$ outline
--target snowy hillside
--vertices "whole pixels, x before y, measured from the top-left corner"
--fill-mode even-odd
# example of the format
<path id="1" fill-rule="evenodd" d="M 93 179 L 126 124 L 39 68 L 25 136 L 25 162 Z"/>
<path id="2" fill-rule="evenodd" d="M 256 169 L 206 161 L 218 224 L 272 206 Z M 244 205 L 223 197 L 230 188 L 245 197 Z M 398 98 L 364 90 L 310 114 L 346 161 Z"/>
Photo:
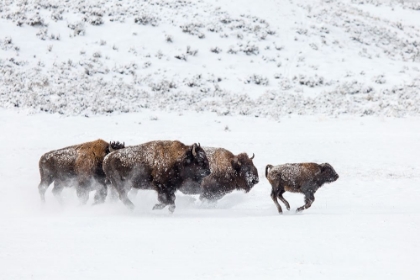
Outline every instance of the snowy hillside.
<path id="1" fill-rule="evenodd" d="M 70 115 L 108 114 L 114 112 L 138 112 L 145 108 L 179 111 L 189 110 L 215 112 L 220 115 L 238 115 L 267 116 L 277 119 L 286 114 L 365 115 L 398 116 L 419 115 L 420 103 L 418 92 L 420 88 L 420 3 L 412 1 L 265 1 L 261 5 L 251 1 L 178 1 L 174 0 L 158 1 L 14 1 L 9 0 L 0 2 L 0 105 L 6 108 L 24 108 L 34 112 L 42 111 Z"/>

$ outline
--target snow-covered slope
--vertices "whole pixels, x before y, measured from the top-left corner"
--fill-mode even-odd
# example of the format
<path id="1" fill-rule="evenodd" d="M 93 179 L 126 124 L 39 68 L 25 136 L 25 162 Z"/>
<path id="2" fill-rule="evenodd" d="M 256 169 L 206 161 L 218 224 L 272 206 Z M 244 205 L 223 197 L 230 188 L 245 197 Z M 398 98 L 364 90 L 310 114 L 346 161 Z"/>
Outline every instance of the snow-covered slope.
<path id="1" fill-rule="evenodd" d="M 87 115 L 117 112 L 137 112 L 145 108 L 181 111 L 190 110 L 215 112 L 221 115 L 236 115 L 267 116 L 277 119 L 286 114 L 369 115 L 402 116 L 419 114 L 420 63 L 420 33 L 419 6 L 416 2 L 348 1 L 283 1 L 268 0 L 261 4 L 251 1 L 180 1 L 176 0 L 156 1 L 8 1 L 0 2 L 0 106 L 8 108 L 30 108 L 31 112 L 47 111 L 68 115 Z"/>

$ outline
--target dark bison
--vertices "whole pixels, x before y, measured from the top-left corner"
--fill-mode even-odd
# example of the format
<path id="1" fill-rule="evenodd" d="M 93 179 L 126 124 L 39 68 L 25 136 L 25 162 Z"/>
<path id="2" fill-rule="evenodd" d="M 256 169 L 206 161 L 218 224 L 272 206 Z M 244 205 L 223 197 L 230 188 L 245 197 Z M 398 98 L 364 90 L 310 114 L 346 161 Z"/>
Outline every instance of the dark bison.
<path id="1" fill-rule="evenodd" d="M 154 206 L 153 209 L 161 209 L 168 205 L 171 212 L 175 210 L 175 192 L 185 180 L 191 180 L 199 182 L 206 176 L 210 174 L 209 162 L 204 151 L 199 145 L 195 144 L 188 146 L 178 141 L 152 141 L 141 145 L 129 147 L 114 152 L 108 155 L 104 161 L 104 170 L 107 177 L 117 191 L 122 202 L 130 208 L 134 207 L 133 203 L 128 199 L 127 194 L 131 188 L 144 189 L 152 189 L 157 191 L 159 203 Z"/>
<path id="2" fill-rule="evenodd" d="M 243 190 L 246 192 L 250 191 L 253 186 L 259 182 L 258 172 L 252 161 L 254 154 L 250 159 L 246 153 L 235 155 L 223 148 L 203 147 L 206 153 L 210 163 L 211 174 L 203 179 L 202 183 L 200 184 L 193 180 L 185 181 L 180 191 L 186 194 L 200 194 L 200 199 L 217 200 L 221 198 L 226 194 L 235 190 Z"/>
<path id="3" fill-rule="evenodd" d="M 312 163 L 296 163 L 292 164 L 287 164 L 275 166 L 267 165 L 265 174 L 272 187 L 271 197 L 278 209 L 279 213 L 282 213 L 282 209 L 277 200 L 277 196 L 286 206 L 287 210 L 290 210 L 290 204 L 284 199 L 283 194 L 286 191 L 290 192 L 301 193 L 305 195 L 305 205 L 297 209 L 297 211 L 301 211 L 310 207 L 315 200 L 314 193 L 325 183 L 330 183 L 336 181 L 339 177 L 331 165 L 327 163 L 320 164 Z"/>
<path id="4" fill-rule="evenodd" d="M 118 142 L 112 142 L 108 143 L 103 140 L 99 139 L 98 140 L 68 147 L 46 153 L 39 159 L 39 166 L 41 181 L 38 188 L 42 201 L 45 201 L 45 193 L 50 184 L 54 181 L 54 187 L 52 191 L 55 196 L 59 196 L 65 186 L 69 186 L 76 185 L 77 195 L 84 204 L 88 199 L 89 193 L 93 188 L 93 181 L 97 182 L 99 186 L 95 195 L 95 203 L 103 202 L 107 194 L 107 189 L 105 181 L 106 177 L 102 169 L 103 158 L 112 151 L 123 148 L 125 145 Z"/>

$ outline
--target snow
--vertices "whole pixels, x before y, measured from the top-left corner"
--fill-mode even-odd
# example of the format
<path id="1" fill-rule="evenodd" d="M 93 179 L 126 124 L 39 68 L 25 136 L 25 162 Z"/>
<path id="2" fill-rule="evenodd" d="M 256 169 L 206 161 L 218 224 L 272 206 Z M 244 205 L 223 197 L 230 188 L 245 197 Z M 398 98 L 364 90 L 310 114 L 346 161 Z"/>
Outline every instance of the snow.
<path id="1" fill-rule="evenodd" d="M 374 279 L 417 279 L 420 272 L 416 261 L 420 243 L 417 238 L 420 228 L 420 207 L 418 202 L 420 177 L 420 131 L 418 117 L 405 118 L 302 116 L 286 117 L 280 121 L 242 116 L 219 116 L 213 113 L 185 112 L 181 114 L 150 111 L 109 116 L 83 117 L 65 117 L 55 114 L 31 114 L 1 109 L 0 118 L 2 130 L 0 172 L 2 183 L 0 190 L 0 278 L 5 279 L 94 279 L 122 277 L 132 279 L 140 277 L 160 279 L 213 278 L 244 279 L 290 277 L 297 279 Z M 130 196 L 136 208 L 131 212 L 120 201 L 93 206 L 93 192 L 87 205 L 80 206 L 73 189 L 64 189 L 64 204 L 60 205 L 51 193 L 51 185 L 46 194 L 46 204 L 42 205 L 38 193 L 39 176 L 37 166 L 39 158 L 44 152 L 98 138 L 117 141 L 125 141 L 126 145 L 133 145 L 155 139 L 178 139 L 187 144 L 198 142 L 202 145 L 223 147 L 237 154 L 241 152 L 255 153 L 254 163 L 259 171 L 260 181 L 248 194 L 237 191 L 227 195 L 215 205 L 202 204 L 197 197 L 176 193 L 176 212 L 171 215 L 167 209 L 151 210 L 158 198 L 154 191 L 139 191 L 136 197 Z M 270 197 L 271 188 L 264 175 L 265 165 L 309 161 L 330 163 L 340 176 L 338 180 L 319 189 L 312 207 L 299 214 L 295 213 L 296 208 L 304 204 L 302 195 L 289 193 L 284 195 L 291 205 L 291 210 L 280 216 Z M 157 115 L 157 121 L 150 118 Z"/>
<path id="2" fill-rule="evenodd" d="M 147 1 L 16 1 L 0 1 L 0 167 L 0 279 L 151 279 L 279 279 L 418 279 L 420 274 L 418 263 L 420 222 L 420 74 L 420 4 L 416 1 L 346 0 L 342 1 L 266 0 L 262 3 L 249 0 Z M 130 192 L 129 197 L 136 207 L 133 211 L 109 197 L 104 204 L 93 206 L 93 191 L 87 205 L 80 205 L 74 189 L 64 189 L 62 204 L 47 189 L 45 205 L 41 203 L 37 188 L 39 181 L 38 160 L 45 152 L 97 139 L 124 142 L 128 147 L 154 140 L 179 140 L 186 144 L 199 143 L 204 147 L 221 147 L 236 153 L 256 154 L 253 161 L 259 172 L 259 183 L 248 193 L 233 191 L 214 204 L 201 203 L 197 195 L 176 194 L 176 211 L 171 215 L 167 209 L 151 210 L 157 202 L 157 194 L 149 190 Z M 280 216 L 270 196 L 271 187 L 264 175 L 266 166 L 300 162 L 330 163 L 340 176 L 338 180 L 319 189 L 311 208 L 295 213 L 304 203 L 302 194 L 284 193 L 292 208 Z"/>
<path id="3" fill-rule="evenodd" d="M 0 84 L 0 106 L 4 108 L 19 108 L 33 113 L 43 111 L 68 115 L 87 115 L 134 112 L 147 108 L 169 111 L 183 111 L 187 110 L 215 112 L 221 115 L 238 115 L 267 116 L 276 119 L 291 113 L 306 115 L 370 115 L 399 117 L 419 115 L 420 61 L 420 26 L 416 3 L 396 1 L 387 2 L 375 1 L 281 1 L 267 0 L 260 6 L 249 0 L 215 1 L 158 1 L 54 2 L 42 0 L 21 2 L 3 1 L 0 5 Z"/>

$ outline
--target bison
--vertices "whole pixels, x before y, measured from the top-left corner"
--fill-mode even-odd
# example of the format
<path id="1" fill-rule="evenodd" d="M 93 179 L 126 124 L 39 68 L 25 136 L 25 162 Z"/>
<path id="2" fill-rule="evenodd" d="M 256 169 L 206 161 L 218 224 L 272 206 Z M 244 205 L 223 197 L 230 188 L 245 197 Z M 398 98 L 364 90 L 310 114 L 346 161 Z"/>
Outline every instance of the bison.
<path id="1" fill-rule="evenodd" d="M 62 149 L 51 151 L 42 155 L 39 161 L 39 168 L 41 181 L 38 187 L 40 195 L 42 201 L 45 201 L 45 193 L 50 184 L 54 182 L 53 194 L 58 198 L 65 186 L 71 186 L 74 181 L 76 185 L 77 194 L 83 204 L 88 201 L 89 192 L 93 187 L 92 181 L 96 181 L 99 186 L 94 198 L 96 204 L 104 201 L 107 194 L 106 179 L 105 174 L 102 169 L 103 158 L 112 151 L 124 148 L 124 143 L 112 142 L 108 143 L 101 139 L 98 140 L 68 147 Z"/>
<path id="2" fill-rule="evenodd" d="M 310 207 L 315 200 L 314 193 L 325 183 L 330 183 L 336 181 L 339 177 L 339 176 L 331 165 L 327 163 L 320 164 L 312 163 L 295 163 L 291 164 L 288 164 L 273 166 L 269 164 L 266 168 L 265 174 L 272 187 L 271 197 L 277 207 L 279 213 L 282 213 L 282 209 L 277 200 L 277 196 L 286 206 L 287 210 L 290 210 L 290 204 L 284 199 L 283 194 L 286 191 L 290 192 L 301 193 L 305 195 L 305 204 L 297 209 L 297 212 L 301 211 Z"/>
<path id="3" fill-rule="evenodd" d="M 180 191 L 186 194 L 200 194 L 200 199 L 217 200 L 221 198 L 226 194 L 235 190 L 244 190 L 245 192 L 249 192 L 253 186 L 259 182 L 258 172 L 252 161 L 254 157 L 254 155 L 250 158 L 245 152 L 238 155 L 234 155 L 229 151 L 223 148 L 205 147 L 204 148 L 210 163 L 211 174 L 203 179 L 200 185 L 197 181 L 185 181 Z"/>
<path id="4" fill-rule="evenodd" d="M 172 213 L 175 209 L 175 193 L 185 180 L 192 180 L 200 183 L 203 178 L 211 173 L 208 160 L 206 154 L 199 144 L 195 144 L 188 146 L 178 141 L 152 141 L 137 146 L 133 146 L 110 153 L 104 160 L 104 170 L 107 177 L 117 191 L 120 199 L 124 204 L 130 208 L 134 207 L 133 203 L 128 199 L 127 194 L 131 188 L 140 189 L 152 189 L 157 191 L 159 203 L 154 206 L 153 209 L 161 209 L 167 206 Z"/>

